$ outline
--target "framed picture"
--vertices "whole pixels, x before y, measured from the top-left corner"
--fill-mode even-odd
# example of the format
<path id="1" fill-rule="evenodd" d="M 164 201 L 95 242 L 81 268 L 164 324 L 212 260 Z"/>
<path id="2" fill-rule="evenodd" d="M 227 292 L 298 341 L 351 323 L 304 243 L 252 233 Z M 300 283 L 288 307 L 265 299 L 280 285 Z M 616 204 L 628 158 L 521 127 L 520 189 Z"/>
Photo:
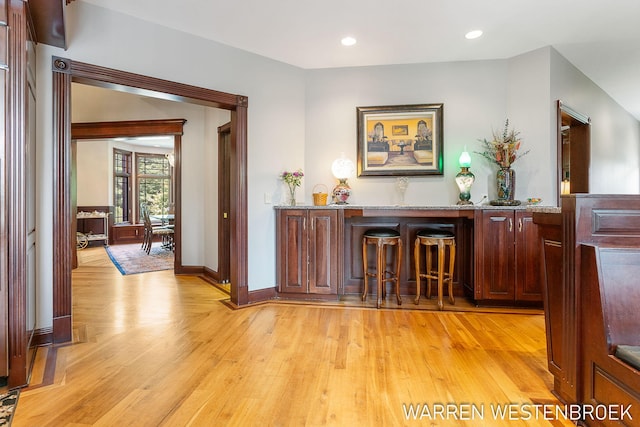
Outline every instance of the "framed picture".
<path id="1" fill-rule="evenodd" d="M 435 104 L 367 107 L 357 107 L 357 126 L 358 176 L 397 176 L 420 175 L 443 175 L 443 104 Z"/>

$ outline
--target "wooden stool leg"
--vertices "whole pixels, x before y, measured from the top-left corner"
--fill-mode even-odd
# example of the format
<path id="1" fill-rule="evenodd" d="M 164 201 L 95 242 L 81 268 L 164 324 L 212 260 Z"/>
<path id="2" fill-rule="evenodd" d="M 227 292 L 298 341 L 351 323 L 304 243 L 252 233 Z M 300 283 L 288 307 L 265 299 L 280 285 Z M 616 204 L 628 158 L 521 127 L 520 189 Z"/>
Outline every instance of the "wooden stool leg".
<path id="1" fill-rule="evenodd" d="M 382 260 L 383 264 L 378 266 L 378 267 L 382 269 L 382 279 L 381 286 L 382 286 L 381 290 L 382 300 L 386 299 L 386 292 L 387 270 L 387 246 L 383 243 L 381 247 L 382 249 Z"/>
<path id="2" fill-rule="evenodd" d="M 382 292 L 384 273 L 385 264 L 385 260 L 383 260 L 383 248 L 382 239 L 378 239 L 376 253 L 377 257 L 376 266 L 377 294 L 377 308 L 380 308 L 382 303 Z"/>
<path id="3" fill-rule="evenodd" d="M 363 238 L 362 249 L 363 261 L 364 283 L 364 288 L 362 297 L 362 301 L 366 301 L 368 290 L 368 270 L 367 253 L 367 249 L 368 243 L 366 238 L 367 237 Z"/>
<path id="4" fill-rule="evenodd" d="M 420 294 L 421 294 L 420 271 L 420 246 L 421 246 L 419 238 L 416 238 L 414 245 L 414 262 L 415 266 L 416 286 L 416 296 L 414 300 L 415 304 L 419 304 Z"/>
<path id="5" fill-rule="evenodd" d="M 398 239 L 397 250 L 396 261 L 395 282 L 396 296 L 398 305 L 402 305 L 402 300 L 400 294 L 400 280 L 403 250 L 402 245 L 402 240 Z"/>
<path id="6" fill-rule="evenodd" d="M 444 261 L 445 249 L 443 241 L 439 241 L 438 246 L 438 306 L 439 310 L 443 310 L 443 292 L 444 270 Z"/>
<path id="7" fill-rule="evenodd" d="M 456 246 L 454 241 L 449 247 L 449 255 L 450 259 L 449 266 L 449 282 L 448 284 L 449 300 L 452 305 L 455 304 L 455 299 L 453 293 L 453 277 L 455 261 L 456 250 Z"/>
<path id="8" fill-rule="evenodd" d="M 430 245 L 426 245 L 426 255 L 425 255 L 427 270 L 426 272 L 427 276 L 427 286 L 426 295 L 427 299 L 430 299 L 431 293 L 431 287 L 432 263 L 432 253 L 431 249 L 432 249 Z"/>

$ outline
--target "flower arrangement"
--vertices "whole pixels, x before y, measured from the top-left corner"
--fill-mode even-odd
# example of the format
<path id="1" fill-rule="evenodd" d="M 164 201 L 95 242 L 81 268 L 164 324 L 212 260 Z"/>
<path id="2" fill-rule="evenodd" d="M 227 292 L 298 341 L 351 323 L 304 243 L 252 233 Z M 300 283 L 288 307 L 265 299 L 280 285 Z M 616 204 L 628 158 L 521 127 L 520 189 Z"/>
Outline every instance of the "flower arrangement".
<path id="1" fill-rule="evenodd" d="M 285 171 L 280 174 L 280 178 L 288 185 L 289 193 L 289 203 L 292 207 L 296 205 L 295 195 L 296 187 L 300 186 L 302 179 L 304 175 L 301 169 L 297 169 L 299 170 L 293 172 Z"/>
<path id="2" fill-rule="evenodd" d="M 285 171 L 281 173 L 280 178 L 286 183 L 290 186 L 297 187 L 301 185 L 301 182 L 304 175 L 301 169 L 297 169 L 299 170 L 293 172 Z"/>
<path id="3" fill-rule="evenodd" d="M 509 120 L 506 118 L 504 129 L 502 134 L 493 131 L 493 139 L 489 141 L 485 139 L 478 140 L 482 143 L 483 151 L 474 153 L 481 155 L 490 161 L 502 168 L 510 167 L 512 163 L 529 152 L 529 150 L 518 154 L 521 143 L 518 132 L 513 129 L 509 130 Z"/>

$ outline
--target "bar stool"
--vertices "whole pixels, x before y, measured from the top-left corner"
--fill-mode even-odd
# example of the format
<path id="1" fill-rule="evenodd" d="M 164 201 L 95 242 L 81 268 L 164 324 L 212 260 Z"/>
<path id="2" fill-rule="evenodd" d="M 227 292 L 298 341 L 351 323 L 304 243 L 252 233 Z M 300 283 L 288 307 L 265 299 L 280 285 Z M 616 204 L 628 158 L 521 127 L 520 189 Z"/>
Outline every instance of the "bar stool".
<path id="1" fill-rule="evenodd" d="M 399 287 L 399 281 L 402 257 L 402 243 L 399 232 L 395 230 L 386 228 L 378 228 L 367 230 L 364 234 L 362 243 L 364 274 L 364 291 L 362 297 L 363 302 L 367 299 L 369 277 L 375 277 L 377 282 L 377 307 L 380 308 L 383 296 L 386 292 L 386 282 L 391 282 L 395 283 L 396 296 L 398 305 L 402 303 Z M 395 263 L 395 272 L 386 270 L 387 250 L 387 246 L 396 246 Z M 372 244 L 376 244 L 376 263 L 375 272 L 370 272 L 368 266 L 367 247 Z"/>
<path id="2" fill-rule="evenodd" d="M 427 286 L 426 297 L 430 299 L 431 291 L 431 279 L 437 280 L 438 286 L 438 306 L 439 310 L 443 310 L 443 288 L 444 282 L 448 282 L 448 288 L 449 300 L 452 305 L 456 303 L 453 294 L 453 278 L 456 247 L 454 234 L 446 230 L 432 229 L 424 229 L 417 233 L 414 246 L 414 258 L 416 273 L 416 293 L 415 304 L 419 304 L 420 295 L 421 291 L 420 278 L 427 278 Z M 426 245 L 426 273 L 420 273 L 420 251 L 421 245 Z M 437 270 L 433 270 L 432 263 L 432 246 L 437 246 L 437 251 L 438 261 Z M 445 251 L 448 246 L 449 250 L 449 269 L 445 272 Z"/>

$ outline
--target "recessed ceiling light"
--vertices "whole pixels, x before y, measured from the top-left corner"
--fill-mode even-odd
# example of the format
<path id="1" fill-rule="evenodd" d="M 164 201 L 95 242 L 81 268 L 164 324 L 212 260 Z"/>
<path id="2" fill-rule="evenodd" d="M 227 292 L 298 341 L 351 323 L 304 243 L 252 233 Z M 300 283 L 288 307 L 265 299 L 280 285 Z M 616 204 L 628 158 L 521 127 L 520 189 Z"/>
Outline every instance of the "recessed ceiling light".
<path id="1" fill-rule="evenodd" d="M 474 30 L 465 34 L 465 38 L 470 40 L 473 39 L 479 38 L 484 33 L 480 30 Z"/>
<path id="2" fill-rule="evenodd" d="M 357 41 L 356 40 L 354 37 L 348 36 L 343 38 L 342 38 L 341 42 L 343 46 L 350 46 L 355 45 Z"/>

